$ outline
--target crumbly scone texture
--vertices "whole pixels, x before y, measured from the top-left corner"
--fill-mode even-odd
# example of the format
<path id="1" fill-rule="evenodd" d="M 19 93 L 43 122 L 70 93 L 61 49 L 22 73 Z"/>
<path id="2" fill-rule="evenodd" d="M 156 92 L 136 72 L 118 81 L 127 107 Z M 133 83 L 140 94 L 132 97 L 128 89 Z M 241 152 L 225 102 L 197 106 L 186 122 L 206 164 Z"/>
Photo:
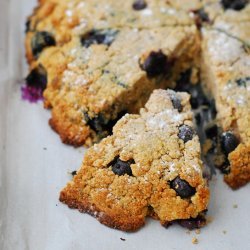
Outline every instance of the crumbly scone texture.
<path id="1" fill-rule="evenodd" d="M 217 115 L 217 121 L 224 132 L 231 132 L 239 139 L 239 146 L 228 155 L 230 166 L 230 172 L 225 175 L 225 181 L 233 188 L 237 188 L 249 182 L 250 180 L 250 73 L 249 69 L 250 61 L 249 48 L 250 40 L 250 31 L 248 28 L 250 25 L 250 20 L 240 22 L 236 19 L 230 19 L 226 16 L 227 20 L 221 17 L 216 20 L 211 28 L 203 28 L 202 32 L 203 40 L 202 72 L 204 82 L 216 101 Z"/>
<path id="2" fill-rule="evenodd" d="M 61 47 L 52 47 L 43 52 L 37 62 L 35 68 L 42 64 L 47 72 L 47 87 L 44 93 L 46 107 L 52 107 L 52 117 L 49 124 L 59 133 L 63 142 L 78 146 L 84 144 L 90 144 L 99 140 L 107 135 L 103 128 L 98 129 L 97 126 L 105 127 L 110 121 L 116 120 L 120 113 L 128 112 L 135 113 L 143 106 L 154 89 L 159 88 L 173 87 L 175 81 L 178 77 L 180 73 L 188 69 L 194 62 L 193 57 L 199 54 L 200 42 L 196 26 L 179 27 L 161 27 L 148 30 L 142 30 L 127 28 L 105 31 L 114 34 L 114 40 L 110 46 L 101 44 L 91 46 L 87 48 L 81 45 L 80 39 L 78 37 L 74 39 L 69 43 Z M 150 52 L 162 53 L 167 59 L 165 73 L 151 77 L 147 73 L 141 66 L 150 56 Z M 97 124 L 95 127 L 91 126 L 93 120 Z"/>
<path id="3" fill-rule="evenodd" d="M 90 148 L 85 155 L 82 166 L 72 181 L 61 191 L 60 200 L 71 208 L 77 208 L 82 212 L 86 212 L 97 218 L 101 223 L 114 228 L 126 231 L 133 231 L 139 229 L 145 222 L 145 217 L 153 212 L 163 225 L 171 221 L 182 219 L 196 218 L 199 214 L 207 208 L 209 197 L 209 192 L 206 181 L 202 176 L 202 163 L 200 157 L 200 146 L 198 136 L 194 134 L 185 142 L 179 138 L 179 127 L 184 124 L 191 128 L 193 126 L 188 94 L 171 91 L 155 90 L 145 106 L 138 115 L 125 115 L 114 127 L 113 134 Z M 174 189 L 172 189 L 170 183 L 178 177 L 185 181 L 196 190 L 189 198 L 181 198 Z M 117 157 L 124 162 L 133 161 L 130 166 L 132 170 L 132 175 L 116 175 L 112 170 L 112 163 Z M 173 98 L 178 98 L 181 103 L 182 111 L 173 108 Z"/>
<path id="4" fill-rule="evenodd" d="M 250 5 L 248 0 L 232 1 L 220 0 L 193 0 L 184 2 L 179 0 L 172 1 L 152 0 L 128 0 L 121 5 L 121 1 L 105 0 L 84 1 L 80 0 L 40 0 L 38 6 L 28 20 L 27 24 L 26 47 L 27 57 L 31 70 L 41 66 L 45 68 L 47 75 L 47 87 L 44 93 L 44 104 L 46 108 L 52 108 L 51 127 L 59 133 L 63 142 L 76 146 L 93 144 L 109 134 L 112 127 L 115 123 L 125 112 L 136 113 L 144 105 L 153 89 L 160 88 L 173 87 L 180 73 L 196 65 L 199 58 L 200 44 L 200 34 L 202 38 L 202 59 L 200 63 L 205 86 L 215 100 L 218 112 L 217 123 L 224 132 L 232 132 L 240 142 L 237 148 L 225 157 L 230 161 L 230 173 L 225 175 L 225 180 L 231 187 L 236 188 L 245 184 L 250 180 L 249 143 L 250 138 L 249 125 L 249 67 Z M 150 64 L 150 52 L 160 52 L 167 56 L 166 72 L 155 77 L 149 77 L 147 73 L 141 66 Z M 90 36 L 92 44 L 84 47 L 82 38 Z M 198 28 L 203 27 L 200 32 L 194 25 L 196 23 Z M 97 37 L 92 36 L 97 31 Z M 100 30 L 105 33 L 98 34 Z M 98 39 L 103 41 L 99 43 Z"/>
<path id="5" fill-rule="evenodd" d="M 181 26 L 193 24 L 193 20 L 189 15 L 190 10 L 199 8 L 202 4 L 197 0 L 192 0 L 184 5 L 179 1 L 169 0 L 171 1 L 153 0 L 149 0 L 145 1 L 139 0 L 116 1 L 112 0 L 93 0 L 89 1 L 79 0 L 48 0 L 44 1 L 40 1 L 38 6 L 28 20 L 26 41 L 27 61 L 32 62 L 34 58 L 30 44 L 32 38 L 36 32 L 46 31 L 52 33 L 58 46 L 68 43 L 74 36 L 80 36 L 85 34 L 89 31 L 93 29 L 122 28 L 122 27 L 131 28 L 146 29 L 159 27 L 172 26 Z M 138 9 L 132 8 L 135 2 L 145 2 L 146 4 L 144 8 Z"/>

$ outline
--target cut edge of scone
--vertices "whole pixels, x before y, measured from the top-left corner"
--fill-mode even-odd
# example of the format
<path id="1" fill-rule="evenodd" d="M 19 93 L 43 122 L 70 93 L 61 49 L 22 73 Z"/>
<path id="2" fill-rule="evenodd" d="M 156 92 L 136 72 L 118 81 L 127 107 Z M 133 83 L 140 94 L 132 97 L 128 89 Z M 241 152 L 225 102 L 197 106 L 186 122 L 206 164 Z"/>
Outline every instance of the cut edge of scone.
<path id="1" fill-rule="evenodd" d="M 217 111 L 217 115 L 216 122 L 219 128 L 219 134 L 217 140 L 217 151 L 215 154 L 215 165 L 224 175 L 225 182 L 233 189 L 237 189 L 245 185 L 250 182 L 250 116 L 248 108 L 250 104 L 250 97 L 249 88 L 250 84 L 249 69 L 247 62 L 249 59 L 247 44 L 248 30 L 244 30 L 248 22 L 242 23 L 232 20 L 225 25 L 225 21 L 219 20 L 210 29 L 203 28 L 202 33 L 203 37 L 202 54 L 202 64 L 201 71 L 204 85 L 215 100 Z"/>
<path id="2" fill-rule="evenodd" d="M 207 208 L 209 197 L 207 182 L 202 175 L 202 162 L 200 158 L 200 146 L 198 137 L 195 132 L 193 126 L 188 94 L 166 90 L 155 90 L 144 108 L 140 110 L 140 115 L 126 115 L 113 127 L 113 134 L 92 147 L 87 151 L 81 168 L 75 177 L 60 193 L 60 201 L 66 204 L 71 208 L 75 208 L 82 212 L 88 213 L 95 217 L 102 223 L 110 227 L 126 231 L 134 231 L 144 225 L 146 216 L 150 216 L 158 219 L 162 225 L 167 226 L 173 222 L 193 228 L 202 226 L 204 222 L 202 215 Z"/>
<path id="3" fill-rule="evenodd" d="M 52 117 L 49 122 L 50 126 L 60 135 L 62 142 L 75 146 L 85 145 L 89 146 L 109 134 L 113 126 L 120 117 L 126 112 L 135 113 L 144 105 L 152 91 L 156 88 L 160 88 L 173 87 L 180 74 L 190 68 L 195 68 L 200 51 L 200 39 L 198 31 L 195 26 L 188 27 L 164 28 L 169 34 L 169 42 L 163 43 L 158 47 L 154 45 L 136 56 L 140 58 L 140 62 L 135 62 L 131 59 L 131 63 L 135 63 L 135 67 L 147 67 L 143 64 L 151 64 L 153 68 L 153 61 L 163 59 L 154 59 L 160 57 L 167 57 L 166 64 L 167 72 L 159 73 L 148 73 L 146 69 L 138 68 L 138 74 L 131 75 L 135 82 L 127 87 L 117 86 L 114 79 L 112 83 L 110 93 L 114 87 L 117 91 L 117 95 L 112 95 L 114 100 L 110 101 L 110 95 L 104 93 L 101 99 L 99 92 L 104 91 L 107 87 L 101 87 L 98 91 L 93 88 L 96 82 L 100 80 L 101 76 L 96 77 L 99 73 L 94 71 L 95 79 L 90 83 L 76 89 L 77 85 L 75 78 L 88 78 L 80 69 L 68 69 L 68 65 L 73 65 L 70 51 L 83 51 L 77 38 L 73 41 L 62 48 L 49 48 L 44 51 L 37 62 L 34 67 L 42 65 L 47 69 L 47 87 L 43 94 L 45 98 L 44 103 L 45 107 L 52 107 Z M 64 75 L 72 72 L 75 74 L 71 85 L 63 83 Z M 74 95 L 76 100 L 84 100 L 84 103 L 72 102 Z M 98 50 L 103 47 L 98 45 L 92 48 Z M 133 33 L 132 29 L 121 30 Z M 89 53 L 91 49 L 86 49 L 86 53 Z M 157 28 L 150 32 L 157 32 Z M 118 74 L 117 78 L 122 77 Z M 108 85 L 103 82 L 103 85 Z M 177 37 L 174 36 L 175 32 Z M 78 73 L 77 77 L 75 72 Z M 59 58 L 57 63 L 57 57 Z"/>

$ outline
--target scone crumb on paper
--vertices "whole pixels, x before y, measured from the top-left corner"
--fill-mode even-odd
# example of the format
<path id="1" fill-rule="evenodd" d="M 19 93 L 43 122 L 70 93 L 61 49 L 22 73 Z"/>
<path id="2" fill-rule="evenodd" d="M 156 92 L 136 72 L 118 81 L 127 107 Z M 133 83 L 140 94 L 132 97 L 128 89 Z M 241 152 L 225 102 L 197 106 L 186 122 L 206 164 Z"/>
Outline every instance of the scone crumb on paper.
<path id="1" fill-rule="evenodd" d="M 200 234 L 201 230 L 200 229 L 196 229 L 195 232 L 196 234 Z"/>
<path id="2" fill-rule="evenodd" d="M 198 244 L 198 239 L 195 237 L 192 238 L 192 243 L 194 244 Z"/>
<path id="3" fill-rule="evenodd" d="M 238 205 L 237 204 L 233 204 L 233 208 L 238 208 Z"/>
<path id="4" fill-rule="evenodd" d="M 228 232 L 225 230 L 223 230 L 223 234 L 226 234 Z"/>

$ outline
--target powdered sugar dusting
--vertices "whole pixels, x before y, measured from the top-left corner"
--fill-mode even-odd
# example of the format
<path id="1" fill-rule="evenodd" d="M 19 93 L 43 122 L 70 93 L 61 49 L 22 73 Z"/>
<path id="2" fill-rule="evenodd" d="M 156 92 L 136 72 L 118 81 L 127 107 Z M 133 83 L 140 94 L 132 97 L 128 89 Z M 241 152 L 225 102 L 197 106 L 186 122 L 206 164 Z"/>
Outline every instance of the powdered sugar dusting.
<path id="1" fill-rule="evenodd" d="M 233 62 L 238 58 L 239 58 L 239 55 L 243 53 L 242 44 L 238 40 L 234 39 L 223 33 L 218 31 L 213 31 L 212 34 L 213 34 L 208 40 L 208 49 L 214 60 L 217 64 L 221 63 L 228 62 L 229 64 Z"/>
<path id="2" fill-rule="evenodd" d="M 171 109 L 167 109 L 153 116 L 148 117 L 146 121 L 149 128 L 156 129 L 161 129 L 161 130 L 165 129 L 165 130 L 169 128 L 169 125 L 173 123 L 177 123 L 178 124 L 183 122 L 184 118 L 183 114 L 177 112 L 177 110 Z"/>
<path id="3" fill-rule="evenodd" d="M 153 13 L 151 9 L 145 9 L 141 11 L 141 15 L 146 16 L 151 16 Z"/>

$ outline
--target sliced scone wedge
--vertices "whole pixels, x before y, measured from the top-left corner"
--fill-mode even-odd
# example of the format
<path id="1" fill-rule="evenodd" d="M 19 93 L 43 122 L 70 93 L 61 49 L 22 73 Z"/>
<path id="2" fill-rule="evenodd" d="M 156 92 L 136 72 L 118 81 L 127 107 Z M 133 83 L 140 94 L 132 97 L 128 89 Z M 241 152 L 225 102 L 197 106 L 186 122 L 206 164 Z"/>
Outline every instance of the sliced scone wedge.
<path id="1" fill-rule="evenodd" d="M 125 114 L 113 128 L 113 134 L 92 147 L 87 151 L 80 169 L 75 177 L 60 193 L 60 201 L 66 204 L 71 208 L 75 208 L 82 212 L 90 213 L 102 223 L 110 227 L 126 231 L 134 231 L 144 225 L 146 216 L 152 216 L 160 220 L 161 224 L 166 226 L 173 222 L 178 222 L 182 225 L 197 227 L 201 226 L 204 222 L 202 215 L 207 208 L 209 199 L 209 192 L 206 179 L 202 176 L 202 162 L 200 158 L 200 146 L 198 137 L 193 128 L 192 114 L 190 110 L 189 95 L 185 93 L 177 93 L 171 90 L 155 90 L 146 104 L 140 111 L 138 115 Z"/>
<path id="2" fill-rule="evenodd" d="M 217 111 L 217 124 L 222 130 L 219 139 L 219 144 L 218 153 L 220 154 L 216 161 L 217 165 L 225 175 L 225 180 L 229 186 L 235 189 L 244 185 L 250 181 L 250 72 L 249 68 L 250 62 L 250 31 L 248 28 L 250 25 L 250 21 L 237 22 L 238 20 L 224 21 L 222 17 L 216 21 L 212 27 L 208 28 L 203 28 L 202 33 L 203 38 L 202 59 L 202 74 L 205 85 L 208 91 L 214 97 Z"/>

